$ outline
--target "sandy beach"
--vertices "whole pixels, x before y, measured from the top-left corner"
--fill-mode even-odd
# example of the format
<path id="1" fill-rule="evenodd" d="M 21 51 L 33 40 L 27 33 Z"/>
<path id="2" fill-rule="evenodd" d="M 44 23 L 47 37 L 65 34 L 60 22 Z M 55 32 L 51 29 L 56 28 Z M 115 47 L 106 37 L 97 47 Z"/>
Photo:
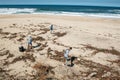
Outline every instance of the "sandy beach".
<path id="1" fill-rule="evenodd" d="M 35 80 L 106 80 L 115 79 L 119 80 L 120 78 L 120 18 L 106 18 L 96 17 L 80 16 L 58 15 L 30 14 L 13 14 L 9 15 L 0 15 L 0 70 L 0 80 L 16 79 Z M 74 65 L 70 67 L 71 66 L 65 66 L 63 61 L 64 59 L 64 52 L 62 51 L 70 47 L 74 48 L 71 50 L 70 55 L 75 58 L 73 62 Z M 21 52 L 19 52 L 19 46 L 22 44 L 26 49 L 27 47 L 27 43 L 26 39 L 29 34 L 32 36 L 33 40 L 33 47 L 34 48 L 29 51 Z M 52 23 L 54 27 L 54 31 L 51 35 L 49 28 Z M 51 49 L 50 53 L 50 57 L 47 57 L 49 47 Z"/>

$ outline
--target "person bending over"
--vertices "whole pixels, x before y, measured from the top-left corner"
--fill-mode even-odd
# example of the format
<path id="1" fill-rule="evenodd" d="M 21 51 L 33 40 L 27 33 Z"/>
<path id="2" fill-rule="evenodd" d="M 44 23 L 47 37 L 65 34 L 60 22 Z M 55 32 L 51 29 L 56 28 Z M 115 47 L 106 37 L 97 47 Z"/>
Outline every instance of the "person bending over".
<path id="1" fill-rule="evenodd" d="M 70 48 L 65 50 L 64 55 L 64 59 L 65 57 L 64 61 L 64 65 L 68 65 L 68 61 L 70 56 L 69 54 L 72 49 L 72 47 L 70 47 Z"/>

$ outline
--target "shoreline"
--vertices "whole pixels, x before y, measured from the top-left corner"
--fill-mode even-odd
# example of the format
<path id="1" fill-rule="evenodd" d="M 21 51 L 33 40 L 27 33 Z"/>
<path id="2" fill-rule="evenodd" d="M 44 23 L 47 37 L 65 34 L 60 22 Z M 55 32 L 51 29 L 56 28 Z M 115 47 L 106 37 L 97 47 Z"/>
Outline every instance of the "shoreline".
<path id="1" fill-rule="evenodd" d="M 59 14 L 45 13 L 36 13 L 34 14 L 0 14 L 0 16 L 11 16 L 9 15 L 13 16 L 13 15 L 17 16 L 17 15 L 21 16 L 24 15 L 22 16 L 27 15 L 27 16 L 30 15 L 34 16 L 32 15 L 37 16 L 43 15 L 50 16 L 60 16 L 73 17 L 82 17 L 86 18 L 84 17 L 93 18 L 98 18 L 111 19 L 120 19 L 120 17 L 115 16 L 117 17 L 111 16 L 107 16 L 103 15 L 105 16 L 92 15 L 81 15 L 67 14 Z M 109 14 L 108 13 L 108 15 L 109 15 Z"/>

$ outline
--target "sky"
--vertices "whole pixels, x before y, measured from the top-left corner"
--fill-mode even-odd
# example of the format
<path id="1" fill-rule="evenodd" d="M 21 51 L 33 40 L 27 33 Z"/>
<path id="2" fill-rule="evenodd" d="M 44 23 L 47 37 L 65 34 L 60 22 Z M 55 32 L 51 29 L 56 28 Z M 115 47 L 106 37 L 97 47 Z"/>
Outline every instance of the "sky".
<path id="1" fill-rule="evenodd" d="M 13 5 L 18 4 L 33 4 L 36 5 L 34 4 L 40 5 L 38 4 L 42 5 L 46 4 L 55 5 L 86 5 L 101 6 L 115 6 L 120 7 L 120 0 L 0 0 L 0 5 L 15 4 Z"/>

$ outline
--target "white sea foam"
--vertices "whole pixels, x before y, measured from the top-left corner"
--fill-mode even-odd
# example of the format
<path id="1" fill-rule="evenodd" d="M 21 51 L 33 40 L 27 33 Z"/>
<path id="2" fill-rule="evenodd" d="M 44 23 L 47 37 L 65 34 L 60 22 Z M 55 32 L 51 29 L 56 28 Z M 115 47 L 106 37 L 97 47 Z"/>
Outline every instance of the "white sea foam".
<path id="1" fill-rule="evenodd" d="M 20 14 L 25 13 L 31 13 L 35 12 L 36 9 L 32 8 L 22 8 L 24 9 L 18 8 L 0 8 L 0 14 L 17 14 L 22 13 Z"/>
<path id="2" fill-rule="evenodd" d="M 54 15 L 61 15 L 74 16 L 90 16 L 101 17 L 114 18 L 120 18 L 120 10 L 108 10 L 110 11 L 114 12 L 113 11 L 118 13 L 119 14 L 107 13 L 91 13 L 77 12 L 72 12 L 58 11 L 44 11 L 40 10 L 42 11 L 39 10 L 38 12 L 36 8 L 0 8 L 0 14 L 41 14 Z"/>
<path id="3" fill-rule="evenodd" d="M 104 13 L 85 13 L 79 12 L 81 13 L 75 12 L 57 12 L 53 11 L 55 12 L 51 11 L 52 12 L 48 11 L 50 12 L 35 12 L 32 14 L 41 14 L 54 15 L 59 15 L 72 16 L 90 16 L 99 17 L 112 18 L 120 18 L 120 14 L 116 14 Z"/>
<path id="4" fill-rule="evenodd" d="M 112 10 L 107 10 L 110 12 L 114 12 L 120 14 L 120 10 L 116 9 Z"/>
<path id="5" fill-rule="evenodd" d="M 63 15 L 67 15 L 76 16 L 89 16 L 100 17 L 113 18 L 120 18 L 120 14 L 116 14 L 106 13 L 77 13 L 71 12 L 73 13 L 69 12 L 71 13 L 67 12 L 63 12 L 62 16 Z"/>

